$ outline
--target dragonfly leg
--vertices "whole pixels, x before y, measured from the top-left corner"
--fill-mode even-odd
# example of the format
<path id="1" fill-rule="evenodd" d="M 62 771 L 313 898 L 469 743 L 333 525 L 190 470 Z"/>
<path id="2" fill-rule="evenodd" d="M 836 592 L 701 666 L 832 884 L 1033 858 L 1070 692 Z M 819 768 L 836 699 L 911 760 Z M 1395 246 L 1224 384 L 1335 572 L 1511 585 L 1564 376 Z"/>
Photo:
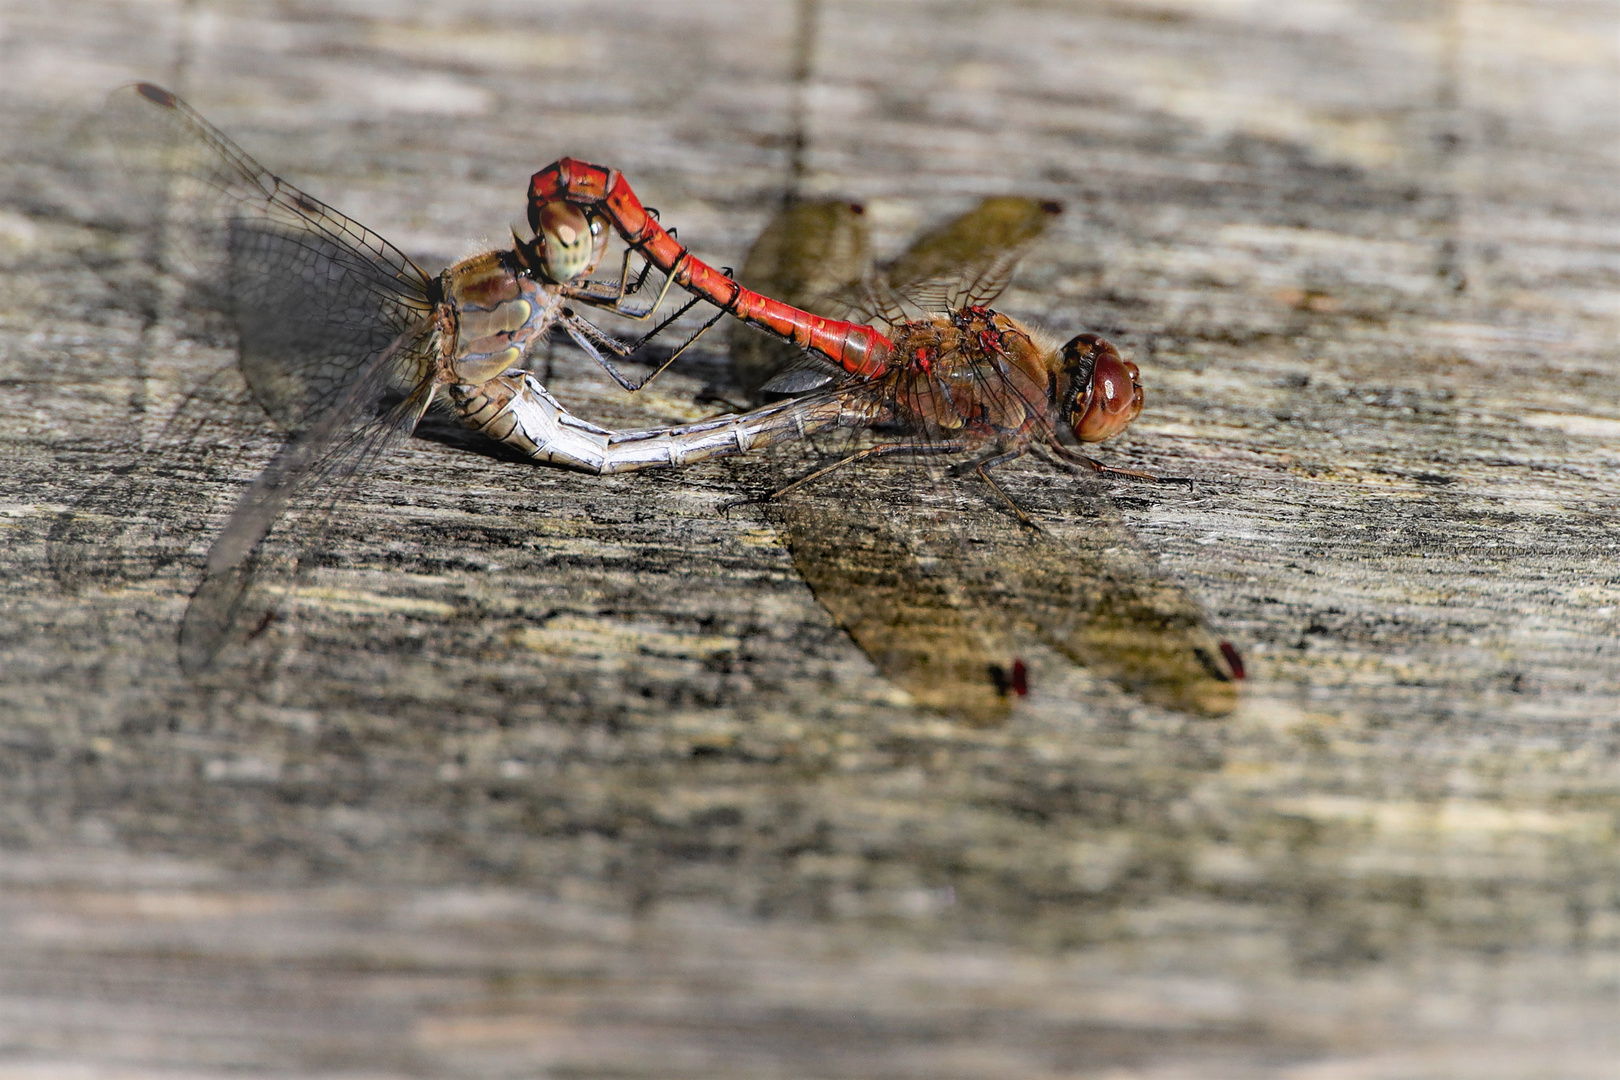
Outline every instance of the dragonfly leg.
<path id="1" fill-rule="evenodd" d="M 901 453 L 928 455 L 957 453 L 966 448 L 965 442 L 944 442 L 921 446 L 914 443 L 890 443 L 873 446 L 851 454 L 794 481 L 781 488 L 760 497 L 741 498 L 728 501 L 722 509 L 728 509 L 734 506 L 774 501 L 837 470 L 860 461 Z"/>
<path id="2" fill-rule="evenodd" d="M 664 274 L 663 284 L 652 302 L 639 307 L 628 304 L 626 299 L 640 293 L 655 264 L 643 254 L 644 264 L 633 282 L 630 277 L 630 262 L 637 249 L 627 248 L 624 254 L 620 276 L 616 282 L 588 281 L 559 283 L 558 288 L 565 296 L 637 321 L 642 321 L 652 316 L 664 300 L 674 279 L 672 275 Z M 729 276 L 731 271 L 727 268 L 725 272 Z"/>
<path id="3" fill-rule="evenodd" d="M 625 305 L 626 298 L 640 293 L 655 264 L 643 254 L 643 266 L 632 285 L 629 274 L 631 256 L 634 249 L 627 248 L 622 261 L 617 297 L 613 310 L 633 319 L 643 319 L 650 316 L 663 301 L 673 280 L 670 275 L 665 274 L 663 284 L 652 304 L 646 307 L 644 314 L 637 315 Z M 656 212 L 648 208 L 648 212 L 656 218 Z M 669 234 L 674 237 L 675 233 L 672 228 Z"/>
<path id="4" fill-rule="evenodd" d="M 1018 446 L 1003 452 L 965 464 L 963 469 L 970 465 L 977 474 L 1007 505 L 1023 525 L 1039 531 L 1040 527 L 1011 497 L 989 474 L 990 469 L 1022 457 L 1027 453 L 1027 446 Z"/>
<path id="5" fill-rule="evenodd" d="M 1168 484 L 1181 484 L 1191 488 L 1194 482 L 1192 477 L 1163 477 L 1144 472 L 1107 465 L 1068 449 L 1060 444 L 1050 442 L 1034 444 L 1040 453 L 1054 457 L 1061 463 L 1073 466 L 1085 466 L 1098 475 Z"/>
<path id="6" fill-rule="evenodd" d="M 642 380 L 635 382 L 618 370 L 602 349 L 622 359 L 633 357 L 678 318 L 700 302 L 700 298 L 694 298 L 634 343 L 626 344 L 606 333 L 568 308 L 564 308 L 559 320 L 571 337 L 608 372 L 621 387 L 632 393 L 639 391 L 664 371 L 704 334 L 724 317 L 725 311 L 718 312 L 701 326 Z"/>
<path id="7" fill-rule="evenodd" d="M 776 499 L 848 465 L 872 458 L 902 453 L 929 455 L 957 453 L 966 448 L 966 443 L 959 441 L 920 445 L 913 443 L 891 443 L 881 444 L 858 451 L 792 482 L 768 496 L 768 499 Z"/>
<path id="8" fill-rule="evenodd" d="M 622 359 L 630 355 L 632 351 L 629 347 L 573 313 L 570 309 L 564 309 L 558 321 L 577 345 L 589 355 L 625 390 L 633 392 L 640 387 L 619 371 L 608 355 L 612 354 Z"/>

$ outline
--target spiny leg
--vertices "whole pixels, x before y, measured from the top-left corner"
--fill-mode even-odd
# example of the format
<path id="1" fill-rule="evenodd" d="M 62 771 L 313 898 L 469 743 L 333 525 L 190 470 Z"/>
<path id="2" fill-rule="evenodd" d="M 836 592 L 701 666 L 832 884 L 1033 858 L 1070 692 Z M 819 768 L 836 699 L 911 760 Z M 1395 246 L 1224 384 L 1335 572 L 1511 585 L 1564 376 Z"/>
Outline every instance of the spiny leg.
<path id="1" fill-rule="evenodd" d="M 728 509 L 734 506 L 773 501 L 826 476 L 837 470 L 860 461 L 900 453 L 923 455 L 947 454 L 961 452 L 967 444 L 961 441 L 935 443 L 922 446 L 912 443 L 889 443 L 881 444 L 855 452 L 794 481 L 779 489 L 759 497 L 749 497 L 728 501 L 721 509 Z"/>
<path id="2" fill-rule="evenodd" d="M 639 382 L 634 382 L 620 372 L 599 349 L 606 349 L 621 358 L 630 357 L 646 346 L 682 316 L 705 299 L 695 296 L 635 342 L 627 344 L 607 334 L 580 316 L 571 308 L 563 307 L 560 321 L 573 339 L 589 354 L 628 392 L 635 393 L 653 381 L 726 314 L 723 309 L 715 314 L 668 356 L 661 365 Z M 673 278 L 667 274 L 663 287 L 651 306 L 644 312 L 637 314 L 621 308 L 626 280 L 621 276 L 618 298 L 611 300 L 590 290 L 594 282 L 564 288 L 565 294 L 633 319 L 646 319 L 660 306 Z M 638 289 L 652 264 L 649 260 L 632 292 Z M 728 278 L 733 272 L 729 266 L 722 270 Z M 629 254 L 627 250 L 625 269 L 627 273 Z"/>
<path id="3" fill-rule="evenodd" d="M 559 321 L 576 343 L 597 361 L 618 384 L 628 392 L 634 393 L 643 388 L 670 366 L 705 333 L 720 321 L 725 313 L 721 310 L 708 320 L 667 357 L 656 369 L 638 382 L 623 374 L 605 353 L 609 352 L 622 359 L 632 357 L 677 319 L 702 300 L 694 298 L 633 344 L 620 342 L 580 316 L 570 308 L 563 308 Z"/>
<path id="4" fill-rule="evenodd" d="M 655 265 L 643 252 L 644 265 L 632 284 L 628 275 L 631 256 L 639 252 L 636 247 L 626 249 L 622 262 L 620 278 L 615 282 L 590 281 L 561 283 L 559 287 L 563 295 L 611 311 L 616 314 L 640 322 L 654 314 L 665 298 L 674 279 L 672 275 L 665 273 L 663 283 L 657 295 L 650 304 L 639 310 L 626 304 L 627 298 L 639 293 Z"/>
<path id="5" fill-rule="evenodd" d="M 1071 450 L 1055 442 L 1033 444 L 1037 452 L 1059 463 L 1074 466 L 1082 465 L 1099 475 L 1166 484 L 1184 484 L 1190 489 L 1194 482 L 1192 477 L 1161 477 L 1149 473 L 1107 465 Z"/>
<path id="6" fill-rule="evenodd" d="M 1023 457 L 1027 452 L 1027 446 L 1021 445 L 1003 452 L 964 464 L 963 469 L 970 465 L 977 474 L 992 490 L 996 492 L 1012 511 L 1020 523 L 1039 532 L 1040 527 L 1011 497 L 989 474 L 988 470 L 1008 462 Z"/>
<path id="7" fill-rule="evenodd" d="M 614 310 L 621 310 L 625 299 L 629 296 L 639 294 L 654 267 L 653 262 L 642 251 L 643 265 L 633 284 L 629 281 L 629 269 L 632 252 L 638 252 L 636 248 L 627 248 L 622 261 L 618 297 Z M 671 276 L 666 274 L 664 282 L 657 297 L 641 318 L 649 316 L 660 305 L 670 286 L 672 280 Z M 657 220 L 657 211 L 647 207 L 650 216 Z M 628 317 L 637 318 L 634 314 L 624 311 Z M 672 227 L 669 231 L 673 237 L 677 232 Z"/>
<path id="8" fill-rule="evenodd" d="M 894 343 L 872 326 L 819 317 L 750 290 L 696 258 L 660 225 L 636 197 L 627 180 L 615 170 L 564 157 L 531 177 L 529 211 L 532 226 L 545 205 L 560 199 L 605 216 L 625 243 L 641 253 L 688 291 L 702 296 L 753 326 L 814 353 L 852 374 L 868 378 L 888 369 Z"/>

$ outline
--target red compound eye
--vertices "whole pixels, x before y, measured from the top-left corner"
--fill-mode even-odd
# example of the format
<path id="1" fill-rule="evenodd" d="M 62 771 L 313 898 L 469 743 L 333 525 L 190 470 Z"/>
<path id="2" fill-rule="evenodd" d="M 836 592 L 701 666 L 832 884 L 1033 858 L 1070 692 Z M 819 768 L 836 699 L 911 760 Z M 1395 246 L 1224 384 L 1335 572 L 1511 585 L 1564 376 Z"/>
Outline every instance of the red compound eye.
<path id="1" fill-rule="evenodd" d="M 1142 374 L 1129 359 L 1122 359 L 1115 347 L 1101 338 L 1091 334 L 1082 334 L 1063 348 L 1073 364 L 1084 359 L 1090 369 L 1090 384 L 1085 386 L 1084 393 L 1077 393 L 1069 421 L 1074 427 L 1074 436 L 1082 442 L 1097 442 L 1117 436 L 1142 412 L 1142 386 L 1139 381 Z"/>

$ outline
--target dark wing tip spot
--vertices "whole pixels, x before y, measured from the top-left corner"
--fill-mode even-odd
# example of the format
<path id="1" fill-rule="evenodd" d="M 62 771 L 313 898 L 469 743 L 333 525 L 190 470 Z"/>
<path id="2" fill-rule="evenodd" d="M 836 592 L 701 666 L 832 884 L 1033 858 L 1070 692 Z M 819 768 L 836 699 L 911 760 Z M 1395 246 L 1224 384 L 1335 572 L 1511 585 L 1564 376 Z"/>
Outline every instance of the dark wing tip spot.
<path id="1" fill-rule="evenodd" d="M 1043 212 L 1050 215 L 1058 215 L 1062 213 L 1064 208 L 1061 202 L 1052 200 L 1042 201 L 1040 205 Z"/>
<path id="2" fill-rule="evenodd" d="M 1022 659 L 1015 659 L 1010 671 L 998 664 L 993 663 L 988 665 L 987 672 L 998 696 L 1003 697 L 1013 694 L 1022 697 L 1028 694 L 1028 676 L 1026 666 Z"/>
<path id="3" fill-rule="evenodd" d="M 1246 679 L 1246 673 L 1243 661 L 1239 652 L 1230 642 L 1223 640 L 1219 643 L 1220 650 L 1232 671 L 1234 679 L 1240 681 Z"/>
<path id="4" fill-rule="evenodd" d="M 142 82 L 136 85 L 136 90 L 141 96 L 158 105 L 169 108 L 175 108 L 177 100 L 174 94 L 156 85 Z"/>

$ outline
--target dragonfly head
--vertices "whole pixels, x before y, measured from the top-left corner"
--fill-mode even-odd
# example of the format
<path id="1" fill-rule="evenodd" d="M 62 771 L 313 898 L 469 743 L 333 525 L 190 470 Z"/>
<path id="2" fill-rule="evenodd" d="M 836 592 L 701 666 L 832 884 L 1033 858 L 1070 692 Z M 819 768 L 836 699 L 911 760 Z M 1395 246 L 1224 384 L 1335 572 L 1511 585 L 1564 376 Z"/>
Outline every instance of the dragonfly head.
<path id="1" fill-rule="evenodd" d="M 1118 434 L 1140 414 L 1145 396 L 1139 382 L 1139 370 L 1135 364 L 1122 358 L 1111 343 L 1094 334 L 1081 334 L 1067 343 L 1062 350 L 1063 368 L 1067 381 L 1063 399 L 1063 414 L 1076 438 L 1082 442 L 1100 442 Z"/>
<path id="2" fill-rule="evenodd" d="M 566 200 L 553 200 L 530 207 L 530 224 L 535 232 L 535 240 L 519 248 L 526 261 L 557 283 L 569 282 L 592 271 L 601 259 L 608 240 L 607 222 L 599 215 Z"/>

